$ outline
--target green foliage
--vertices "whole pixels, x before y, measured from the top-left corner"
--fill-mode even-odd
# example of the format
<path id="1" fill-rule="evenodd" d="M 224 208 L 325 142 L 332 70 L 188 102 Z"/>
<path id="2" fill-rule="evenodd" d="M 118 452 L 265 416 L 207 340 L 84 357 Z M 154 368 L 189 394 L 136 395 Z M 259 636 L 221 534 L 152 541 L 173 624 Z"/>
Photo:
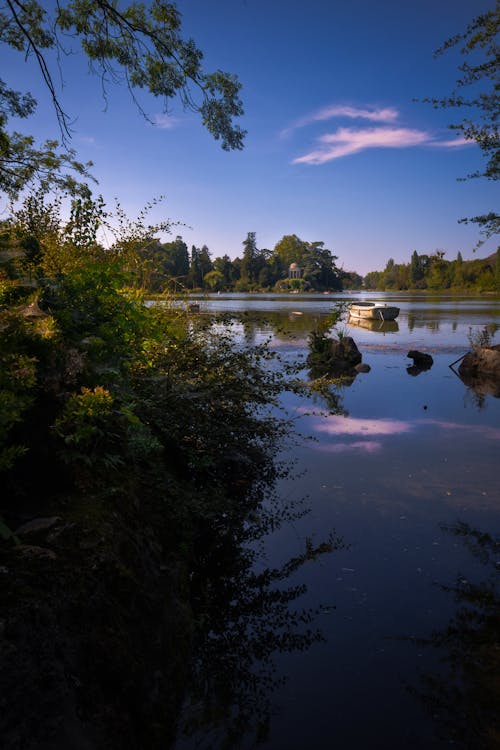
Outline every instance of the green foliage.
<path id="1" fill-rule="evenodd" d="M 272 251 L 258 248 L 255 232 L 249 232 L 243 243 L 243 257 L 232 260 L 226 255 L 211 261 L 207 248 L 192 248 L 189 271 L 187 275 L 187 287 L 191 289 L 224 290 L 232 290 L 243 292 L 275 289 L 276 291 L 342 289 L 341 273 L 335 263 L 336 257 L 325 247 L 323 242 L 304 242 L 294 235 L 284 236 Z M 289 265 L 295 261 L 300 267 L 301 277 L 296 279 L 289 278 Z M 357 273 L 344 276 L 351 285 L 361 285 L 361 278 Z M 221 276 L 211 275 L 213 270 Z"/>
<path id="2" fill-rule="evenodd" d="M 16 311 L 7 310 L 0 313 L 0 329 L 2 333 L 0 349 L 0 472 L 11 468 L 28 450 L 24 436 L 18 428 L 26 418 L 37 397 L 39 382 L 54 349 L 53 333 L 50 324 L 46 320 L 38 321 L 31 321 Z"/>
<path id="3" fill-rule="evenodd" d="M 84 487 L 95 486 L 101 489 L 109 483 L 115 491 L 117 486 L 122 486 L 118 471 L 126 476 L 125 468 L 127 464 L 137 469 L 140 462 L 158 458 L 162 446 L 152 435 L 149 429 L 134 413 L 130 406 L 124 405 L 105 388 L 98 386 L 92 389 L 82 387 L 80 393 L 74 393 L 68 399 L 61 413 L 56 419 L 53 426 L 53 432 L 63 443 L 60 453 L 61 461 L 71 465 L 76 472 L 77 479 Z M 109 472 L 114 472 L 114 481 L 109 482 Z M 87 471 L 81 472 L 83 466 Z"/>
<path id="4" fill-rule="evenodd" d="M 156 0 L 150 4 L 135 2 L 123 7 L 104 1 L 74 0 L 56 5 L 52 12 L 36 0 L 25 3 L 7 3 L 0 10 L 0 42 L 17 51 L 27 60 L 34 60 L 34 69 L 38 69 L 52 101 L 62 134 L 63 148 L 53 139 L 39 147 L 35 146 L 34 138 L 8 129 L 9 117 L 27 118 L 34 114 L 36 102 L 31 95 L 17 92 L 0 79 L 0 190 L 15 199 L 23 189 L 37 181 L 47 190 L 58 187 L 74 194 L 83 186 L 76 180 L 89 178 L 88 168 L 93 165 L 78 162 L 74 151 L 64 147 L 71 131 L 70 120 L 61 103 L 49 62 L 48 50 L 56 51 L 58 61 L 71 50 L 71 40 L 78 41 L 80 48 L 91 63 L 90 70 L 104 80 L 123 83 L 130 91 L 133 99 L 143 114 L 147 116 L 139 106 L 135 94 L 138 89 L 144 89 L 163 102 L 166 112 L 171 99 L 179 97 L 183 106 L 200 114 L 203 124 L 225 150 L 242 149 L 245 132 L 233 121 L 244 113 L 239 95 L 241 86 L 235 75 L 219 71 L 207 73 L 202 66 L 203 55 L 191 39 L 182 39 L 180 13 L 172 2 Z"/>
<path id="5" fill-rule="evenodd" d="M 449 126 L 467 140 L 475 142 L 481 150 L 486 160 L 485 169 L 468 176 L 496 180 L 500 179 L 500 135 L 498 125 L 498 93 L 500 70 L 500 48 L 498 42 L 498 35 L 500 28 L 500 0 L 495 0 L 492 8 L 472 20 L 463 33 L 458 34 L 447 40 L 436 54 L 442 54 L 458 45 L 465 60 L 459 68 L 461 74 L 450 96 L 428 100 L 436 107 L 443 107 L 467 111 L 467 115 L 461 121 Z M 461 220 L 466 223 L 471 222 L 477 224 L 486 239 L 500 232 L 500 216 L 497 212 L 491 211 L 484 214 Z"/>
<path id="6" fill-rule="evenodd" d="M 23 135 L 15 131 L 8 132 L 6 128 L 8 109 L 5 102 L 6 86 L 0 79 L 0 190 L 11 199 L 16 199 L 25 188 L 38 184 L 45 190 L 58 189 L 77 195 L 85 184 L 79 181 L 93 179 L 89 170 L 93 166 L 91 161 L 84 163 L 78 160 L 74 148 L 61 148 L 58 141 L 53 139 L 47 140 L 39 146 L 35 145 L 35 138 L 30 135 Z M 27 117 L 32 111 L 23 108 L 20 117 Z M 22 102 L 22 94 L 8 90 L 10 94 L 17 95 Z"/>
<path id="7" fill-rule="evenodd" d="M 69 223 L 60 222 L 58 202 L 48 203 L 42 193 L 32 196 L 10 220 L 11 236 L 20 239 L 25 264 L 17 270 L 21 276 L 27 261 L 23 241 L 30 237 L 38 241 L 39 254 L 28 257 L 37 292 L 32 305 L 3 313 L 9 321 L 2 344 L 5 378 L 3 390 L 5 423 L 0 438 L 4 470 L 14 494 L 28 492 L 31 468 L 57 475 L 66 486 L 65 492 L 102 488 L 103 493 L 134 492 L 145 482 L 148 492 L 169 477 L 202 486 L 206 480 L 232 484 L 235 470 L 242 479 L 256 460 L 264 461 L 281 432 L 278 419 L 262 419 L 259 410 L 273 403 L 283 383 L 281 375 L 268 371 L 267 362 L 271 356 L 265 347 L 242 348 L 206 318 L 196 328 L 181 308 L 144 307 L 142 295 L 133 289 L 143 277 L 141 243 L 154 235 L 142 216 L 138 223 L 122 221 L 117 241 L 108 252 L 98 246 L 96 232 L 109 215 L 101 200 L 93 202 L 90 195 L 74 203 Z M 171 249 L 186 261 L 185 244 L 177 237 Z M 215 285 L 223 281 L 222 272 L 211 271 Z M 30 434 L 31 419 L 36 419 L 37 429 Z M 197 257 L 210 259 L 207 248 Z M 221 490 L 220 502 L 228 502 Z M 50 462 L 42 458 L 50 451 Z"/>
<path id="8" fill-rule="evenodd" d="M 468 339 L 471 349 L 474 350 L 478 348 L 491 347 L 494 335 L 496 329 L 489 326 L 484 326 L 480 329 L 469 327 Z"/>
<path id="9" fill-rule="evenodd" d="M 411 289 L 428 290 L 492 291 L 498 291 L 500 286 L 497 282 L 497 255 L 465 262 L 459 252 L 455 261 L 449 261 L 445 260 L 443 251 L 437 250 L 431 255 L 419 254 L 414 250 L 409 264 L 402 264 L 388 263 L 384 271 L 372 271 L 365 275 L 364 282 L 365 289 L 382 290 L 402 290 Z"/>
<path id="10" fill-rule="evenodd" d="M 343 271 L 343 269 L 340 273 L 340 277 L 342 289 L 347 290 L 357 290 L 362 289 L 363 285 L 363 277 L 357 273 L 353 271 Z"/>
<path id="11" fill-rule="evenodd" d="M 346 338 L 346 330 L 341 322 L 346 318 L 348 306 L 347 303 L 341 302 L 335 304 L 332 312 L 327 316 L 316 320 L 315 326 L 310 332 L 308 336 L 308 347 L 309 351 L 307 361 L 308 366 L 314 378 L 322 378 L 330 376 L 339 367 L 336 367 L 335 357 L 332 351 L 333 335 L 340 342 Z"/>

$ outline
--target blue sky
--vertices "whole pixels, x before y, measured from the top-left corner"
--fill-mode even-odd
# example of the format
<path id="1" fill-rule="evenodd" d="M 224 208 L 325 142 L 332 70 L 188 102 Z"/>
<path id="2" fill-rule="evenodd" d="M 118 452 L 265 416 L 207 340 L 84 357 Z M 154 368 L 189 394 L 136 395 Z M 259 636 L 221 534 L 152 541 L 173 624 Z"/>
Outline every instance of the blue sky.
<path id="1" fill-rule="evenodd" d="M 256 232 L 258 247 L 272 248 L 283 235 L 294 233 L 306 241 L 322 241 L 338 256 L 341 267 L 363 273 L 384 267 L 388 257 L 407 263 L 413 250 L 426 254 L 442 248 L 451 261 L 460 249 L 464 258 L 472 258 L 478 230 L 456 223 L 460 217 L 495 209 L 499 193 L 492 182 L 456 180 L 482 166 L 478 147 L 461 143 L 448 127 L 455 114 L 414 100 L 449 93 L 456 79 L 460 56 L 452 53 L 434 60 L 433 52 L 448 37 L 464 29 L 468 21 L 491 4 L 482 0 L 377 0 L 311 0 L 307 3 L 289 0 L 184 0 L 177 4 L 183 14 L 184 34 L 192 36 L 204 52 L 207 69 L 221 68 L 239 75 L 245 109 L 241 124 L 248 132 L 244 151 L 227 153 L 204 131 L 197 117 L 174 102 L 167 117 L 153 98 L 141 95 L 139 100 L 158 125 L 152 126 L 141 117 L 123 88 L 110 86 L 105 104 L 98 79 L 89 75 L 85 60 L 76 54 L 64 60 L 61 104 L 74 121 L 73 145 L 82 159 L 92 159 L 99 192 L 111 203 L 115 196 L 132 216 L 152 198 L 164 194 L 165 200 L 152 216 L 182 222 L 171 231 L 182 235 L 189 246 L 207 244 L 213 256 L 242 254 L 242 242 L 250 230 Z M 30 90 L 39 102 L 37 115 L 23 127 L 42 138 L 57 136 L 55 116 L 34 65 L 12 52 L 0 51 L 2 75 L 10 85 Z M 494 251 L 497 247 L 492 241 L 477 252 L 480 257 Z"/>

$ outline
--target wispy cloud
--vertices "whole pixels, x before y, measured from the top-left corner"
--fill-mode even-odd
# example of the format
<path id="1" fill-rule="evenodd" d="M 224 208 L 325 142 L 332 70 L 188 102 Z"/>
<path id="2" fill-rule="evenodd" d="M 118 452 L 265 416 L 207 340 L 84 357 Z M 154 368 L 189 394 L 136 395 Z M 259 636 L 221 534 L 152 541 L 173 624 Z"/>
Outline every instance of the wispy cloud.
<path id="1" fill-rule="evenodd" d="M 79 142 L 85 145 L 96 145 L 96 139 L 92 136 L 79 136 L 78 138 Z"/>
<path id="2" fill-rule="evenodd" d="M 446 141 L 433 141 L 425 144 L 432 147 L 447 148 L 463 147 L 465 146 L 472 145 L 474 142 L 465 138 L 455 138 L 457 139 Z"/>
<path id="3" fill-rule="evenodd" d="M 470 143 L 464 139 L 458 139 L 443 141 L 435 139 L 433 135 L 426 131 L 408 128 L 375 127 L 362 129 L 350 128 L 339 128 L 336 132 L 324 135 L 317 139 L 319 147 L 293 160 L 293 164 L 321 165 L 336 159 L 357 153 L 372 148 L 404 148 L 420 146 L 442 147 L 446 148 L 455 147 L 461 147 Z"/>
<path id="4" fill-rule="evenodd" d="M 297 120 L 289 127 L 281 131 L 281 136 L 284 137 L 289 135 L 298 129 L 317 122 L 327 121 L 336 118 L 361 119 L 367 120 L 373 122 L 386 123 L 395 122 L 399 116 L 399 112 L 395 109 L 391 107 L 380 108 L 365 106 L 335 105 L 329 105 L 305 116 Z"/>
<path id="5" fill-rule="evenodd" d="M 156 114 L 153 118 L 153 124 L 158 128 L 167 130 L 172 129 L 177 126 L 179 122 L 178 118 L 173 117 L 165 113 Z"/>

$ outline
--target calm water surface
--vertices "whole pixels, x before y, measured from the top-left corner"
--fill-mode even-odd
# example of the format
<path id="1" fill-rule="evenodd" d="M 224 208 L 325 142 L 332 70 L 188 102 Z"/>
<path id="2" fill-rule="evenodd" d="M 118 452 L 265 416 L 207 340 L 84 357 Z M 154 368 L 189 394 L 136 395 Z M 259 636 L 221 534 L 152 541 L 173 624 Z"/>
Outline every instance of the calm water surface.
<path id="1" fill-rule="evenodd" d="M 286 361 L 297 361 L 306 357 L 307 335 L 318 317 L 329 314 L 335 300 L 380 299 L 402 308 L 395 325 L 347 326 L 371 370 L 337 392 L 333 411 L 318 397 L 312 402 L 292 393 L 284 396 L 284 404 L 302 438 L 282 456 L 292 469 L 291 475 L 280 483 L 277 494 L 287 502 L 304 501 L 310 512 L 265 535 L 255 566 L 257 570 L 282 566 L 303 550 L 307 540 L 316 545 L 332 531 L 343 539 L 344 547 L 299 566 L 288 576 L 287 585 L 302 587 L 293 608 L 316 611 L 313 623 L 303 627 L 320 628 L 324 639 L 301 650 L 275 650 L 271 669 L 281 683 L 265 692 L 271 721 L 264 721 L 255 707 L 255 724 L 263 724 L 258 741 L 250 729 L 230 740 L 226 747 L 284 750 L 315 749 L 483 747 L 481 733 L 497 721 L 491 710 L 492 697 L 500 698 L 498 666 L 498 577 L 500 570 L 500 550 L 493 538 L 500 533 L 500 400 L 484 388 L 473 391 L 448 366 L 467 351 L 469 333 L 492 323 L 491 330 L 500 327 L 500 299 L 491 297 L 442 297 L 376 294 L 278 296 L 219 295 L 201 302 L 209 311 L 249 312 L 241 331 L 249 342 L 269 337 Z M 223 747 L 227 718 L 210 716 L 190 738 L 179 736 L 177 748 Z M 409 348 L 432 353 L 434 367 L 415 376 L 407 373 Z M 254 322 L 253 313 L 264 313 L 267 322 Z M 258 658 L 251 670 L 259 672 Z"/>

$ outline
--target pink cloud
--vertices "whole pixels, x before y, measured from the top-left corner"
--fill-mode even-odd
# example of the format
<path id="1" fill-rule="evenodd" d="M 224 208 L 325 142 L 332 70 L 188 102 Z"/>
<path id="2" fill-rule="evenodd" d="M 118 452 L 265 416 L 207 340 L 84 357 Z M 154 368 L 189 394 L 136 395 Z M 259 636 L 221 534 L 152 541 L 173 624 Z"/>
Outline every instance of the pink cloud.
<path id="1" fill-rule="evenodd" d="M 455 138 L 457 139 L 446 141 L 434 141 L 427 144 L 429 146 L 444 148 L 449 148 L 462 147 L 473 144 L 473 141 L 469 140 L 465 138 Z"/>
<path id="2" fill-rule="evenodd" d="M 459 142 L 453 141 L 434 141 L 432 135 L 425 131 L 406 128 L 379 127 L 362 129 L 346 128 L 340 128 L 334 133 L 322 135 L 318 140 L 321 144 L 319 148 L 293 160 L 294 164 L 302 163 L 314 165 L 318 165 L 371 148 L 403 148 L 419 146 L 464 146 L 463 139 Z"/>
<path id="3" fill-rule="evenodd" d="M 316 122 L 326 121 L 338 117 L 342 117 L 352 119 L 363 119 L 375 122 L 393 122 L 399 118 L 399 112 L 391 107 L 381 108 L 361 107 L 345 105 L 331 105 L 326 107 L 322 108 L 299 119 L 288 128 L 281 132 L 281 136 L 287 136 L 295 130 Z"/>

